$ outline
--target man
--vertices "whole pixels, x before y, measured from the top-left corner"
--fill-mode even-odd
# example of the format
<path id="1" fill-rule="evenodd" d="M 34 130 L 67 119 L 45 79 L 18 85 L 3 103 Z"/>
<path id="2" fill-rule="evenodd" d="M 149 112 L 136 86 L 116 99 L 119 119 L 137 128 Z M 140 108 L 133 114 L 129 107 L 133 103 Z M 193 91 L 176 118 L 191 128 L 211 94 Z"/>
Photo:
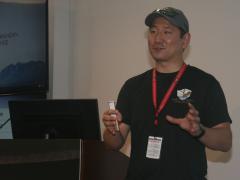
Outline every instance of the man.
<path id="1" fill-rule="evenodd" d="M 106 128 L 104 132 L 104 139 L 105 143 L 114 149 L 118 149 L 122 147 L 130 130 L 131 132 L 131 151 L 130 162 L 126 179 L 131 180 L 202 180 L 206 179 L 207 169 L 207 162 L 205 152 L 205 147 L 215 150 L 224 151 L 230 150 L 232 143 L 232 136 L 230 126 L 231 120 L 228 113 L 225 97 L 219 82 L 211 75 L 195 67 L 185 64 L 183 58 L 183 52 L 188 46 L 190 41 L 190 37 L 188 21 L 182 11 L 174 8 L 169 7 L 162 9 L 158 9 L 149 14 L 145 20 L 145 24 L 149 27 L 148 42 L 149 50 L 151 55 L 155 61 L 155 68 L 149 70 L 144 73 L 130 79 L 126 82 L 119 93 L 116 110 L 109 110 L 103 113 L 103 122 Z M 117 121 L 119 126 L 119 131 L 115 129 Z"/>

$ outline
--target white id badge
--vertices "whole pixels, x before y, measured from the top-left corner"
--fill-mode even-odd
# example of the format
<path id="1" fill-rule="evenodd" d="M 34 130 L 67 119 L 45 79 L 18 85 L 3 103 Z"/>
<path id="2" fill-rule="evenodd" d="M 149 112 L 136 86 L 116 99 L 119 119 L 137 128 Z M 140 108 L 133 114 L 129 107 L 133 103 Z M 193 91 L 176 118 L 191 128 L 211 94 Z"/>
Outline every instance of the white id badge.
<path id="1" fill-rule="evenodd" d="M 160 155 L 162 143 L 163 138 L 159 137 L 149 136 L 148 141 L 146 156 L 148 158 L 155 159 L 159 159 L 160 157 Z"/>

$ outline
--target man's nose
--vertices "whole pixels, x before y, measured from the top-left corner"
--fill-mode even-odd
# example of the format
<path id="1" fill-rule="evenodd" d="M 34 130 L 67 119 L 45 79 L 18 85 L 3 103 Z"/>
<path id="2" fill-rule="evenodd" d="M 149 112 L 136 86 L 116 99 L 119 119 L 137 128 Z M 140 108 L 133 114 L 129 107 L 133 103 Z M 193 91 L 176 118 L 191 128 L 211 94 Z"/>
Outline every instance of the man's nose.
<path id="1" fill-rule="evenodd" d="M 157 32 L 155 38 L 155 42 L 162 42 L 163 40 L 163 36 L 161 32 Z"/>

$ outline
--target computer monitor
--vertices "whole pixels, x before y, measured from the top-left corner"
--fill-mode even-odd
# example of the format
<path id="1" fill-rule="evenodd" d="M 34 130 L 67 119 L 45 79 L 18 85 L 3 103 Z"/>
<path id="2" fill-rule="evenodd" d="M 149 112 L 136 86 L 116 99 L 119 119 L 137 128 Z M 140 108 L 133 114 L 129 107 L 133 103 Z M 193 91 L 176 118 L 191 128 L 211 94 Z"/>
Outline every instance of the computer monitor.
<path id="1" fill-rule="evenodd" d="M 72 138 L 89 139 L 100 140 L 101 138 L 99 117 L 98 104 L 97 99 L 57 99 L 52 100 L 15 100 L 9 101 L 9 109 L 11 121 L 13 138 L 22 138 L 20 139 L 27 138 L 47 139 L 62 138 Z"/>

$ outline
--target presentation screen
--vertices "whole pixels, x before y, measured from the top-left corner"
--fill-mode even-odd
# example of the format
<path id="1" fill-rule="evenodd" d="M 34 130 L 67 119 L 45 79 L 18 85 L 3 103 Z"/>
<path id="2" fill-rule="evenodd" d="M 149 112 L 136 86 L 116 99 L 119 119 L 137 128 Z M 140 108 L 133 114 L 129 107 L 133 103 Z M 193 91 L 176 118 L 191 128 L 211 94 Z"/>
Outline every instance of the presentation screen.
<path id="1" fill-rule="evenodd" d="M 33 92 L 46 92 L 48 89 L 48 4 L 46 0 L 4 0 L 0 0 L 0 23 L 1 21 L 0 35 L 0 95 Z"/>

